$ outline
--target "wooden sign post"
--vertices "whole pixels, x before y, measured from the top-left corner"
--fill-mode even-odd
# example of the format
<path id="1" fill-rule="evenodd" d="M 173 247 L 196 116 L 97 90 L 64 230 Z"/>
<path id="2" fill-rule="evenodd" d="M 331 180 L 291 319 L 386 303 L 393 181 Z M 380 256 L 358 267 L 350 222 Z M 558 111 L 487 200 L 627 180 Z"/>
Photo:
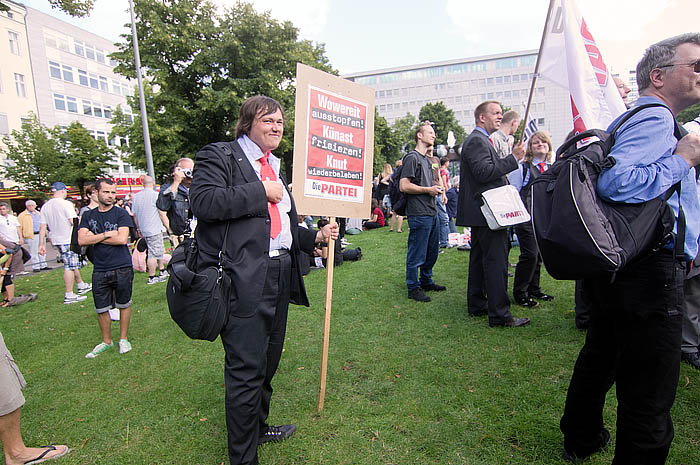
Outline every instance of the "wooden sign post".
<path id="1" fill-rule="evenodd" d="M 374 90 L 305 65 L 297 63 L 295 115 L 295 136 L 293 166 L 293 189 L 297 211 L 307 215 L 336 217 L 368 218 L 371 210 L 371 188 L 374 140 Z M 321 362 L 318 411 L 323 410 L 326 386 L 332 300 L 334 241 L 329 239 L 326 263 L 327 273 L 322 358 Z"/>

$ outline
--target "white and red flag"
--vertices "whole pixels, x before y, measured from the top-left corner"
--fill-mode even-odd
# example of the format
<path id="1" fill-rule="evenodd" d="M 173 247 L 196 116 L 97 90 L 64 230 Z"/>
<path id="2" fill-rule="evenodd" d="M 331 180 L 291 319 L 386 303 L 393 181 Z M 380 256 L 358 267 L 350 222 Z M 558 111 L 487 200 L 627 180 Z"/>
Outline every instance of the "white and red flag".
<path id="1" fill-rule="evenodd" d="M 574 130 L 578 133 L 593 128 L 605 129 L 610 123 L 626 109 L 602 55 L 596 43 L 576 5 L 574 0 L 552 0 L 547 27 L 540 51 L 538 74 L 567 90 L 570 95 Z"/>

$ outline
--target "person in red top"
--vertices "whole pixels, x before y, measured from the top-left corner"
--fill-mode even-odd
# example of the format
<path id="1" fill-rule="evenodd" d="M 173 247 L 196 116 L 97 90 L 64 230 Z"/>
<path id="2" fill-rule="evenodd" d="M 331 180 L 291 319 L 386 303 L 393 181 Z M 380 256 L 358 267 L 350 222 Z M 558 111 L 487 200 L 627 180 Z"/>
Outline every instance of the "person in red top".
<path id="1" fill-rule="evenodd" d="M 384 214 L 379 207 L 377 199 L 373 197 L 372 202 L 372 217 L 370 220 L 363 222 L 363 229 L 373 229 L 385 226 L 385 219 Z"/>

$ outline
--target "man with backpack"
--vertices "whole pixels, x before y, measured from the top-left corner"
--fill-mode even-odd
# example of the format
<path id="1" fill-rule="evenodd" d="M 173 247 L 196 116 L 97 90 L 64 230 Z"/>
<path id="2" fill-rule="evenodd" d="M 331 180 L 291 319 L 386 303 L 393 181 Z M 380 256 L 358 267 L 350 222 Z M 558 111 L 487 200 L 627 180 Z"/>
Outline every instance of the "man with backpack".
<path id="1" fill-rule="evenodd" d="M 700 101 L 700 34 L 694 33 L 670 38 L 650 46 L 637 66 L 637 80 L 641 96 L 635 105 L 661 103 L 669 108 L 658 106 L 644 109 L 634 115 L 615 132 L 615 143 L 608 155 L 615 163 L 600 174 L 596 189 L 599 196 L 606 201 L 637 204 L 658 198 L 680 181 L 680 198 L 675 192 L 667 202 L 678 219 L 680 203 L 685 215 L 685 236 L 677 238 L 684 244 L 683 253 L 678 256 L 674 253 L 674 240 L 644 252 L 612 276 L 608 274 L 584 280 L 591 305 L 590 326 L 585 343 L 575 365 L 560 426 L 564 436 L 563 458 L 577 462 L 607 447 L 611 437 L 603 422 L 603 408 L 607 392 L 615 381 L 618 401 L 616 446 L 613 464 L 664 464 L 674 435 L 670 411 L 673 404 L 679 375 L 683 293 L 686 263 L 697 255 L 700 230 L 700 206 L 693 167 L 700 163 L 700 136 L 688 135 L 678 140 L 674 135 L 676 113 Z M 615 127 L 619 117 L 609 127 Z"/>
<path id="2" fill-rule="evenodd" d="M 435 197 L 442 192 L 442 187 L 433 183 L 433 171 L 427 152 L 434 146 L 435 132 L 430 122 L 426 121 L 419 125 L 414 134 L 416 148 L 404 157 L 399 184 L 399 189 L 407 196 L 406 212 L 410 229 L 407 244 L 406 273 L 406 281 L 408 292 L 408 298 L 421 302 L 430 302 L 431 298 L 423 291 L 445 291 L 447 287 L 434 283 L 432 276 L 433 266 L 437 260 L 439 252 L 439 220 L 436 208 Z"/>

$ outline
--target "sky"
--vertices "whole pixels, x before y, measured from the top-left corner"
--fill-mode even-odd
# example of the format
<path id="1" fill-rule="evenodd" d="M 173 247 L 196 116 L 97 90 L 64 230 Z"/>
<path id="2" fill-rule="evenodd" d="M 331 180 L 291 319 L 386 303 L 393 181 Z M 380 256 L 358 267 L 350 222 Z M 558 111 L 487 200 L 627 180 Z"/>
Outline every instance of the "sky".
<path id="1" fill-rule="evenodd" d="M 539 48 L 549 0 L 502 0 L 498 1 L 462 0 L 435 0 L 431 1 L 399 0 L 253 0 L 257 11 L 269 11 L 276 19 L 292 21 L 300 30 L 300 37 L 325 44 L 326 54 L 334 68 L 344 74 L 533 49 Z M 596 41 L 606 63 L 614 72 L 621 73 L 634 68 L 647 46 L 661 39 L 685 32 L 699 32 L 700 0 L 576 0 L 577 5 Z M 96 0 L 94 9 L 88 19 L 74 19 L 50 7 L 48 0 L 23 0 L 24 4 L 68 21 L 94 33 L 119 42 L 119 34 L 131 32 L 124 24 L 129 23 L 128 0 Z M 234 0 L 214 0 L 221 7 L 234 4 Z"/>

